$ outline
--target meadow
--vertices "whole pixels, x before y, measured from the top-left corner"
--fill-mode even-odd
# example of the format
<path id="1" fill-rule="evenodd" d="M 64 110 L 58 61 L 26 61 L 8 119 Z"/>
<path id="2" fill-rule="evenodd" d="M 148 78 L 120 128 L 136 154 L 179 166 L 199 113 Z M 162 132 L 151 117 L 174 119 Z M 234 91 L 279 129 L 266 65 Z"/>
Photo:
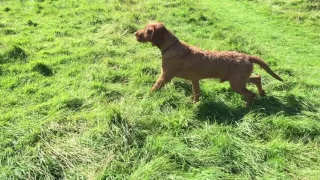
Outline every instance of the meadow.
<path id="1" fill-rule="evenodd" d="M 0 179 L 208 179 L 318 179 L 320 175 L 320 83 L 319 79 L 320 65 L 320 4 L 319 0 L 178 0 L 143 0 L 0 0 Z M 159 92 L 149 92 L 160 71 L 161 52 L 150 44 L 137 43 L 133 33 L 153 21 L 161 21 L 182 40 L 203 49 L 220 50 L 234 50 L 259 56 L 265 60 L 275 72 L 283 78 L 285 82 L 279 82 L 257 66 L 253 74 L 261 74 L 264 88 L 268 95 L 256 98 L 251 109 L 245 109 L 243 97 L 232 91 L 228 84 L 211 79 L 201 81 L 202 95 L 198 104 L 192 104 L 191 82 L 176 78 Z M 251 84 L 248 88 L 257 93 L 256 88 Z"/>

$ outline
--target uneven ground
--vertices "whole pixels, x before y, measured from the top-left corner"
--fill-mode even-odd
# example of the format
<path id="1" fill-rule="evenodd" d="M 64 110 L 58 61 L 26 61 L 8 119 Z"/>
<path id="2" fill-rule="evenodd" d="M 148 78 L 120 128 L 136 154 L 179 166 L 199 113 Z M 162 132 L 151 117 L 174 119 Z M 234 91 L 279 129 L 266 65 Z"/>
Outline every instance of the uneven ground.
<path id="1" fill-rule="evenodd" d="M 206 0 L 196 1 L 180 0 L 176 1 L 96 0 L 65 1 L 41 0 L 29 1 L 1 0 L 0 8 L 0 179 L 211 179 L 316 179 L 320 177 L 320 83 L 319 79 L 320 65 L 320 2 L 316 0 Z M 177 78 L 159 92 L 151 93 L 150 89 L 160 71 L 160 51 L 149 44 L 137 43 L 133 33 L 151 20 L 164 22 L 181 40 L 204 49 L 225 50 L 235 50 L 260 56 L 268 62 L 273 70 L 279 74 L 285 81 L 281 83 L 256 66 L 255 73 L 263 75 L 263 85 L 269 96 L 256 99 L 251 110 L 244 109 L 242 97 L 231 91 L 227 83 L 220 83 L 216 80 L 205 80 L 201 82 L 202 92 L 201 103 L 191 104 L 191 83 Z M 257 88 L 249 86 L 255 93 Z"/>

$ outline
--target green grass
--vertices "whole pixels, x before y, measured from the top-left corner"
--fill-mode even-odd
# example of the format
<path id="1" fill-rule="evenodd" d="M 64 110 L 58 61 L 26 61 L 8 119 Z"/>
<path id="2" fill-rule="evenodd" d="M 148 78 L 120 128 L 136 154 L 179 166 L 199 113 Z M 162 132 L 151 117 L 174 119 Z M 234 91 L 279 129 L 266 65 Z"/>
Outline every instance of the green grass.
<path id="1" fill-rule="evenodd" d="M 28 1 L 0 1 L 0 179 L 211 179 L 317 179 L 320 175 L 320 90 L 319 73 L 320 67 L 319 2 L 312 0 L 238 0 L 168 1 L 104 0 L 58 1 L 46 0 Z M 282 84 L 256 66 L 255 73 L 262 74 L 264 87 L 269 96 L 257 98 L 249 111 L 243 105 L 243 98 L 230 90 L 228 83 L 220 83 L 216 80 L 201 80 L 202 96 L 198 104 L 191 104 L 192 91 L 190 82 L 176 78 L 159 92 L 151 93 L 150 89 L 160 72 L 161 56 L 160 51 L 149 44 L 140 44 L 135 40 L 134 32 L 150 21 L 161 21 L 183 41 L 204 49 L 225 50 L 235 50 L 260 56 L 270 64 L 272 69 L 285 80 Z M 248 87 L 256 92 L 255 86 Z"/>

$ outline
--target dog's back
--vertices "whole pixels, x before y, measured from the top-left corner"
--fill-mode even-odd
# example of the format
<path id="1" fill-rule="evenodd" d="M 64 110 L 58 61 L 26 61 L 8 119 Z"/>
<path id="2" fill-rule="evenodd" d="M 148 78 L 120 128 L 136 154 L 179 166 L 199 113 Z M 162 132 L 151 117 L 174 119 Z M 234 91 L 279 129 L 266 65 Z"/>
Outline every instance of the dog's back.
<path id="1" fill-rule="evenodd" d="M 221 79 L 226 80 L 232 75 L 243 74 L 250 75 L 252 71 L 253 67 L 252 63 L 249 60 L 249 56 L 241 53 L 230 51 L 221 52 L 213 51 L 204 51 L 198 48 L 190 46 L 183 44 L 186 48 L 184 55 L 176 59 L 175 61 L 179 61 L 177 69 L 177 77 L 179 77 L 192 80 L 208 78 L 217 78 Z"/>

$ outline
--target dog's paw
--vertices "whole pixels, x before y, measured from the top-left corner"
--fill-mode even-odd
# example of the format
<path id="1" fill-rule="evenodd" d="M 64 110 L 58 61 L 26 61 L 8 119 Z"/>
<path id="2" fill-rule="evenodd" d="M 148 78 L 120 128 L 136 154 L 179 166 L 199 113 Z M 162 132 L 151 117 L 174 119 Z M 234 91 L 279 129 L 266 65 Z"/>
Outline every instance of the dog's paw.
<path id="1" fill-rule="evenodd" d="M 259 91 L 259 95 L 262 96 L 266 96 L 267 93 L 263 90 L 260 92 Z"/>
<path id="2" fill-rule="evenodd" d="M 149 90 L 152 92 L 156 91 L 157 89 L 158 88 L 154 86 Z"/>
<path id="3" fill-rule="evenodd" d="M 193 97 L 192 99 L 192 103 L 195 104 L 197 104 L 199 101 L 199 97 Z"/>

